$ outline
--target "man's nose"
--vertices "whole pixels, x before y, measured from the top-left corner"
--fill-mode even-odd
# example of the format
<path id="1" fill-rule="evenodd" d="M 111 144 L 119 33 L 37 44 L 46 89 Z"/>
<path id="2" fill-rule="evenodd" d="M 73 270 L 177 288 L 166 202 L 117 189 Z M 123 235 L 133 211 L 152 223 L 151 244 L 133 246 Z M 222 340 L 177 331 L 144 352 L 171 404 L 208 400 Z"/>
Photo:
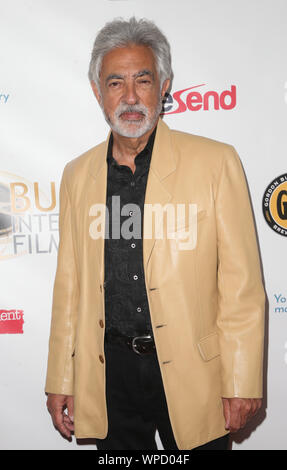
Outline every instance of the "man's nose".
<path id="1" fill-rule="evenodd" d="M 124 92 L 123 101 L 130 105 L 139 103 L 138 102 L 138 96 L 136 91 L 136 87 L 134 83 L 127 83 L 125 87 Z"/>

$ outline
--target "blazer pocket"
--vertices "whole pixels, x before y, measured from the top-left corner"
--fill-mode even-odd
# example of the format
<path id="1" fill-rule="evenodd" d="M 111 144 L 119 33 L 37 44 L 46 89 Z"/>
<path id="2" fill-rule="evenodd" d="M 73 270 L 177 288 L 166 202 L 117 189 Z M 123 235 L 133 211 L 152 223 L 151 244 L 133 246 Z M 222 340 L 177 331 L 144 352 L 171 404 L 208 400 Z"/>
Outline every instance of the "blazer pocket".
<path id="1" fill-rule="evenodd" d="M 206 217 L 207 213 L 207 211 L 206 210 L 202 210 L 198 212 L 197 217 L 197 221 L 200 221 Z"/>
<path id="2" fill-rule="evenodd" d="M 220 355 L 220 351 L 218 335 L 216 332 L 202 338 L 197 344 L 200 354 L 204 361 L 208 361 Z"/>
<path id="3" fill-rule="evenodd" d="M 206 216 L 206 210 L 201 210 L 194 216 L 195 220 L 190 225 L 184 220 L 180 221 L 177 225 L 177 230 L 173 231 L 168 231 L 169 246 L 171 250 L 177 252 L 181 251 L 185 251 L 189 252 L 195 249 L 197 245 L 197 241 L 198 225 L 201 220 L 204 220 Z"/>
<path id="4" fill-rule="evenodd" d="M 175 221 L 175 227 L 172 227 L 171 230 L 168 230 L 168 233 L 173 234 L 179 233 L 183 231 L 185 231 L 190 228 L 189 224 L 190 223 L 185 220 L 187 219 L 182 219 L 184 220 L 179 220 L 177 224 L 177 221 Z M 206 210 L 202 210 L 198 212 L 196 216 L 197 223 L 205 218 L 207 214 Z M 173 230 L 173 228 L 176 228 L 176 230 Z"/>

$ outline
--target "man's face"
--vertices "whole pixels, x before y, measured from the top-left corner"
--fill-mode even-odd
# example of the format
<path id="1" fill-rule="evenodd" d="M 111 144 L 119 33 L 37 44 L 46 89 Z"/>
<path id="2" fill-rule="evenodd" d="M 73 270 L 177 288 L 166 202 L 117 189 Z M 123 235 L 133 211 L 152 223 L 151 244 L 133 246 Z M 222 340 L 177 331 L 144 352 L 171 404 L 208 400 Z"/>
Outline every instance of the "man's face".
<path id="1" fill-rule="evenodd" d="M 91 83 L 93 90 L 104 113 L 106 119 L 112 130 L 122 136 L 133 138 L 140 137 L 150 130 L 155 126 L 161 110 L 162 104 L 162 98 L 167 90 L 169 85 L 169 80 L 165 81 L 161 90 L 154 55 L 150 48 L 146 46 L 133 45 L 128 47 L 116 48 L 105 55 L 102 62 L 100 77 L 100 90 L 98 90 L 94 82 Z"/>

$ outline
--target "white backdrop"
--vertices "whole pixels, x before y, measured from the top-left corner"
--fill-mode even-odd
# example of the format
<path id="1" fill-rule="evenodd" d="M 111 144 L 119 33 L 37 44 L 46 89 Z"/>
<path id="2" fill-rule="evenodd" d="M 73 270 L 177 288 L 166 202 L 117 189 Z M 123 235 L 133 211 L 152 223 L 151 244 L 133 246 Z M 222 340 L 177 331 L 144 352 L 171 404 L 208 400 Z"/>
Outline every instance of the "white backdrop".
<path id="1" fill-rule="evenodd" d="M 287 153 L 286 121 L 287 113 L 287 31 L 286 26 L 287 0 L 156 0 L 1 0 L 0 31 L 0 156 L 0 250 L 1 284 L 0 311 L 0 449 L 66 449 L 93 450 L 95 446 L 65 441 L 54 429 L 46 409 L 44 392 L 53 284 L 55 274 L 58 238 L 58 196 L 60 179 L 66 163 L 106 138 L 108 129 L 88 82 L 87 73 L 92 45 L 98 30 L 108 21 L 117 16 L 128 18 L 133 15 L 154 20 L 171 42 L 175 78 L 171 94 L 196 86 L 203 86 L 180 93 L 181 109 L 175 96 L 165 120 L 170 127 L 233 144 L 238 151 L 245 169 L 253 204 L 269 303 L 266 322 L 265 395 L 264 411 L 245 431 L 234 437 L 233 449 L 287 449 L 287 284 L 286 280 L 287 238 L 270 227 L 264 219 L 262 205 L 265 189 L 276 178 L 287 173 L 286 157 Z M 233 97 L 222 97 L 216 110 L 217 95 L 213 94 L 199 110 L 191 109 L 209 92 L 221 93 L 232 90 Z M 200 93 L 191 100 L 190 91 Z"/>

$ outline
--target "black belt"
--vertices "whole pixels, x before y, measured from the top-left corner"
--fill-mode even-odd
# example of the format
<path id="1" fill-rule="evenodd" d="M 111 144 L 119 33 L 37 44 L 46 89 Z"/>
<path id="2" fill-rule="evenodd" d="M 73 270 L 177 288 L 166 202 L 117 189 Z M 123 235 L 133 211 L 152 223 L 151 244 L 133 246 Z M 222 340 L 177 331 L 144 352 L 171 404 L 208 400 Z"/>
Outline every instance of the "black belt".
<path id="1" fill-rule="evenodd" d="M 113 333 L 107 332 L 105 334 L 105 339 L 107 343 L 114 344 L 120 344 L 125 345 L 131 349 L 136 353 L 141 355 L 146 354 L 155 353 L 156 349 L 153 337 L 149 334 L 134 337 L 119 335 Z"/>

